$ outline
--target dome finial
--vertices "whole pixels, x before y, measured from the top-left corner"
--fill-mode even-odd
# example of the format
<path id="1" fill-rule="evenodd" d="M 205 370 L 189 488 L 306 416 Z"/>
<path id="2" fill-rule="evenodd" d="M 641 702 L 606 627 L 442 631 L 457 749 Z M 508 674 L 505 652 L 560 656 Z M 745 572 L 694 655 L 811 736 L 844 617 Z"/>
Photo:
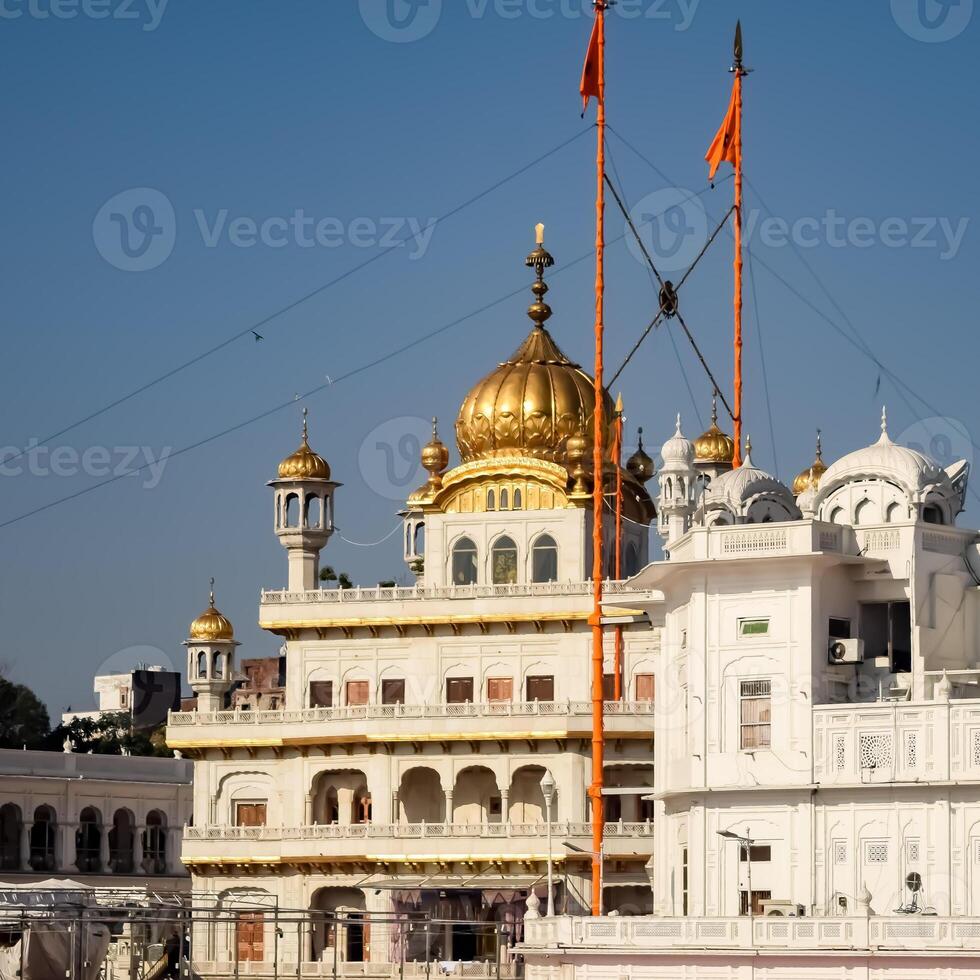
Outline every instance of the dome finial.
<path id="1" fill-rule="evenodd" d="M 305 405 L 302 411 L 303 416 L 302 433 L 303 442 L 308 444 L 308 409 Z"/>
<path id="2" fill-rule="evenodd" d="M 435 492 L 442 488 L 442 474 L 448 465 L 449 459 L 448 449 L 439 438 L 438 431 L 438 417 L 432 417 L 432 439 L 421 451 L 421 462 L 423 467 L 429 474 L 428 485 L 430 492 Z"/>
<path id="3" fill-rule="evenodd" d="M 675 436 L 682 436 L 681 427 L 681 413 L 678 412 L 676 416 Z"/>
<path id="4" fill-rule="evenodd" d="M 745 440 L 745 455 L 741 465 L 744 467 L 750 467 L 753 465 L 751 459 L 752 444 L 751 443 L 751 436 L 747 434 Z"/>
<path id="5" fill-rule="evenodd" d="M 433 416 L 432 421 L 432 431 L 433 441 L 438 440 L 438 418 Z"/>
<path id="6" fill-rule="evenodd" d="M 643 450 L 643 428 L 641 425 L 638 429 L 638 449 Z"/>
<path id="7" fill-rule="evenodd" d="M 822 432 L 820 428 L 817 428 L 816 433 L 816 452 L 815 457 L 817 461 L 822 461 Z"/>
<path id="8" fill-rule="evenodd" d="M 214 587 L 215 583 L 215 579 L 213 576 L 210 578 L 210 582 L 209 603 L 211 608 L 214 608 L 215 602 Z"/>
<path id="9" fill-rule="evenodd" d="M 542 327 L 552 314 L 550 306 L 543 300 L 549 288 L 544 281 L 544 269 L 554 266 L 554 257 L 544 248 L 544 223 L 539 223 L 536 227 L 536 248 L 526 257 L 526 266 L 535 270 L 537 279 L 531 288 L 536 300 L 528 309 L 528 314 L 537 327 Z"/>
<path id="10" fill-rule="evenodd" d="M 627 471 L 632 474 L 635 479 L 642 483 L 648 482 L 655 474 L 655 467 L 654 462 L 644 450 L 643 443 L 643 427 L 638 427 L 638 444 L 636 452 L 629 458 L 626 464 Z"/>
<path id="11" fill-rule="evenodd" d="M 718 415 L 717 410 L 717 389 L 715 388 L 712 395 L 712 415 L 711 413 L 712 424 L 717 424 Z"/>
<path id="12" fill-rule="evenodd" d="M 878 441 L 880 443 L 886 444 L 891 442 L 888 432 L 887 406 L 882 406 L 881 423 L 881 435 Z"/>

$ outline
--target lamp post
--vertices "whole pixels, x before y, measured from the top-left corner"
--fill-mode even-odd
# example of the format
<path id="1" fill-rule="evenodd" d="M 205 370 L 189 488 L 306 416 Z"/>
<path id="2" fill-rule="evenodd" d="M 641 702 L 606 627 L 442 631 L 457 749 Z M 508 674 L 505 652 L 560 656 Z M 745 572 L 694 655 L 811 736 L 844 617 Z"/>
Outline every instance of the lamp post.
<path id="1" fill-rule="evenodd" d="M 552 846 L 552 807 L 556 785 L 555 779 L 547 768 L 540 783 L 545 805 L 547 828 L 547 877 L 548 917 L 554 916 L 553 875 Z"/>
<path id="2" fill-rule="evenodd" d="M 717 831 L 717 835 L 727 840 L 733 840 L 739 842 L 738 862 L 737 866 L 740 871 L 742 850 L 746 851 L 747 871 L 748 914 L 751 920 L 754 914 L 753 905 L 751 875 L 751 848 L 756 842 L 749 835 L 749 828 L 746 826 L 746 835 L 739 835 L 731 831 Z"/>

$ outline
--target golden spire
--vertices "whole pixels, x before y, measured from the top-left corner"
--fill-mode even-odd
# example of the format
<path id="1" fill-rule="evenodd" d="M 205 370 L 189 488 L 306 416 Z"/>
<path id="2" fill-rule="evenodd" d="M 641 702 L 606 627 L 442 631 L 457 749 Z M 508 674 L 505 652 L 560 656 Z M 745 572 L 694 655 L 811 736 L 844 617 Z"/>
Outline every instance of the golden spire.
<path id="1" fill-rule="evenodd" d="M 654 461 L 644 450 L 642 438 L 643 428 L 639 426 L 638 433 L 638 448 L 627 462 L 626 467 L 633 477 L 642 483 L 648 482 L 655 474 L 655 468 Z"/>
<path id="2" fill-rule="evenodd" d="M 536 301 L 528 308 L 528 314 L 537 327 L 541 328 L 553 313 L 550 307 L 543 299 L 549 289 L 544 280 L 544 269 L 552 267 L 555 263 L 554 257 L 544 248 L 544 225 L 540 222 L 536 227 L 536 248 L 526 257 L 526 266 L 535 270 L 536 274 L 536 280 L 531 289 Z"/>
<path id="3" fill-rule="evenodd" d="M 819 427 L 816 431 L 816 447 L 815 458 L 811 465 L 799 473 L 794 480 L 792 486 L 792 493 L 797 497 L 809 489 L 817 489 L 820 479 L 828 468 L 823 459 L 822 452 L 822 434 Z"/>

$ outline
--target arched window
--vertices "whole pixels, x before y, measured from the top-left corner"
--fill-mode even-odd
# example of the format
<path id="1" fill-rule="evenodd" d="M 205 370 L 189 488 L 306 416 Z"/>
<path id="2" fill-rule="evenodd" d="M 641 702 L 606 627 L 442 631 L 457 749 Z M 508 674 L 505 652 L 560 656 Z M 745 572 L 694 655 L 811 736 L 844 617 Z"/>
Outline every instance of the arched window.
<path id="1" fill-rule="evenodd" d="M 207 675 L 207 655 L 205 651 L 200 651 L 197 656 L 197 674 L 198 678 L 205 678 Z"/>
<path id="2" fill-rule="evenodd" d="M 891 523 L 898 521 L 902 519 L 902 506 L 897 502 L 893 502 L 887 506 L 885 518 L 886 522 Z"/>
<path id="3" fill-rule="evenodd" d="M 134 872 L 134 817 L 127 809 L 119 809 L 114 814 L 112 827 L 109 832 L 110 867 L 114 873 L 127 874 Z"/>
<path id="4" fill-rule="evenodd" d="M 425 526 L 424 522 L 420 522 L 415 526 L 414 535 L 414 552 L 415 556 L 420 557 L 424 556 L 425 548 Z"/>
<path id="5" fill-rule="evenodd" d="M 845 523 L 845 513 L 843 507 L 835 507 L 830 514 L 830 522 L 841 525 Z"/>
<path id="6" fill-rule="evenodd" d="M 21 858 L 20 851 L 22 831 L 22 818 L 20 808 L 11 802 L 0 807 L 0 867 L 4 870 L 21 870 Z"/>
<path id="7" fill-rule="evenodd" d="M 306 496 L 305 504 L 304 523 L 304 527 L 311 528 L 318 528 L 322 526 L 322 505 L 319 497 L 314 495 Z"/>
<path id="8" fill-rule="evenodd" d="M 299 499 L 297 494 L 288 494 L 285 500 L 285 527 L 299 527 Z"/>
<path id="9" fill-rule="evenodd" d="M 932 504 L 928 504 L 923 507 L 922 514 L 922 518 L 924 522 L 934 524 L 944 524 L 942 509 L 938 505 Z"/>
<path id="10" fill-rule="evenodd" d="M 86 807 L 80 812 L 79 825 L 76 831 L 76 868 L 82 872 L 98 872 L 102 870 L 101 863 L 101 852 L 102 830 L 100 814 L 92 807 Z"/>
<path id="11" fill-rule="evenodd" d="M 493 511 L 496 509 L 496 491 L 492 488 L 487 491 L 487 511 Z"/>
<path id="12" fill-rule="evenodd" d="M 158 810 L 152 810 L 146 816 L 146 829 L 143 834 L 143 860 L 142 865 L 145 872 L 152 874 L 164 874 L 167 869 L 167 835 L 165 814 Z"/>
<path id="13" fill-rule="evenodd" d="M 56 837 L 56 819 L 54 811 L 50 806 L 43 805 L 36 808 L 30 834 L 30 864 L 33 871 L 52 871 L 56 869 L 55 843 Z"/>
<path id="14" fill-rule="evenodd" d="M 539 583 L 555 582 L 558 578 L 558 549 L 554 538 L 549 535 L 545 534 L 538 537 L 534 542 L 532 549 L 532 582 Z"/>
<path id="15" fill-rule="evenodd" d="M 491 579 L 493 584 L 517 584 L 517 547 L 513 539 L 507 536 L 503 536 L 494 543 L 491 555 Z"/>
<path id="16" fill-rule="evenodd" d="M 477 551 L 476 546 L 470 538 L 464 537 L 459 539 L 453 547 L 452 556 L 452 585 L 472 585 L 477 583 Z"/>
<path id="17" fill-rule="evenodd" d="M 500 510 L 509 510 L 509 497 L 508 490 L 505 488 L 500 490 Z"/>
<path id="18" fill-rule="evenodd" d="M 522 494 L 520 489 L 515 489 L 513 496 L 513 510 L 521 509 L 522 505 Z"/>
<path id="19" fill-rule="evenodd" d="M 212 673 L 212 677 L 218 679 L 223 677 L 222 655 L 216 652 L 213 657 Z"/>

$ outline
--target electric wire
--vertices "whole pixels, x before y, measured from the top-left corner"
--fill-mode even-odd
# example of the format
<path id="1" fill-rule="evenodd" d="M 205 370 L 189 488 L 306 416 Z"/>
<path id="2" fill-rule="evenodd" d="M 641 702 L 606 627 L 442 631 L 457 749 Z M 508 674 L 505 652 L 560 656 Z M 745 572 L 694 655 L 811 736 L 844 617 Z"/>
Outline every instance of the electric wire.
<path id="1" fill-rule="evenodd" d="M 260 329 L 390 254 L 397 252 L 399 247 L 410 239 L 404 239 L 395 246 L 378 252 L 257 321 L 252 323 L 213 346 L 125 394 L 114 399 L 100 408 L 48 435 L 39 442 L 43 445 L 103 415 L 228 347 L 235 342 L 256 332 Z M 491 185 L 452 208 L 434 221 L 431 228 L 437 227 L 574 142 L 593 130 L 595 126 L 588 126 Z M 10 463 L 25 455 L 26 449 L 17 454 L 5 457 L 4 462 Z"/>

